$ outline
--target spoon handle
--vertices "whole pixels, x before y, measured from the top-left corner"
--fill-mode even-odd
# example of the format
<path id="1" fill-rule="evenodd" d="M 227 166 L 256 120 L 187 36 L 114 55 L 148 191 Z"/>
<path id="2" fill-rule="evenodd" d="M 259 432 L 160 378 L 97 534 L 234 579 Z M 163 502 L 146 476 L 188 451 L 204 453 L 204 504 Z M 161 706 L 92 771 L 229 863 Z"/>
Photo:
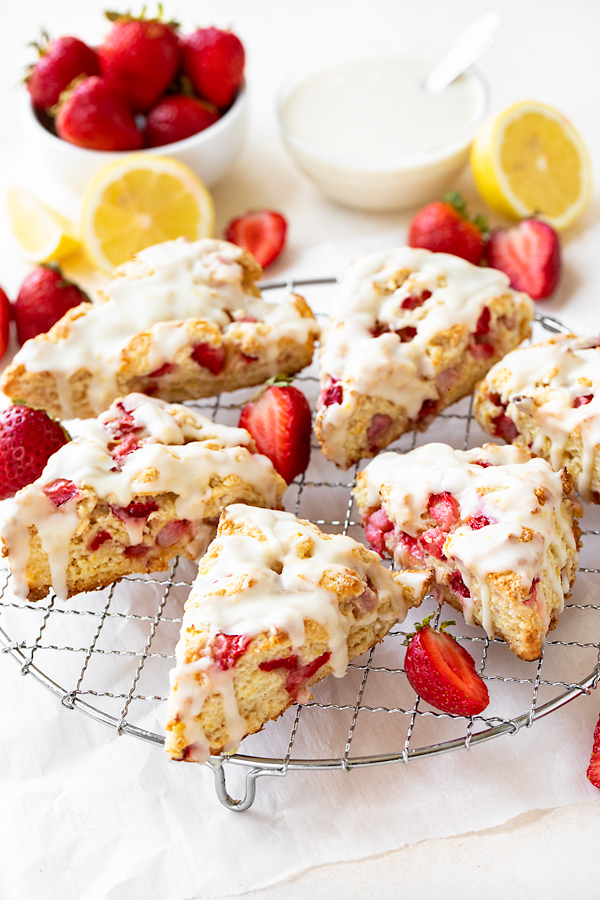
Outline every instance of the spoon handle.
<path id="1" fill-rule="evenodd" d="M 499 13 L 493 12 L 483 16 L 475 21 L 462 35 L 428 76 L 424 82 L 425 89 L 435 94 L 439 93 L 475 62 L 492 44 L 496 39 L 501 21 Z"/>

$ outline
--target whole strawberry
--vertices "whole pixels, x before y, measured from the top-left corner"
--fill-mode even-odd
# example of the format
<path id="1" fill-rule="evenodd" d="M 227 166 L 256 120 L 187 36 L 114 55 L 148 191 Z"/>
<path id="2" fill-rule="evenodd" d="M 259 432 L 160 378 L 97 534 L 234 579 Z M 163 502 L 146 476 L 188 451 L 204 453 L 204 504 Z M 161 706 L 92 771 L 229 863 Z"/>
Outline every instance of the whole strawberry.
<path id="1" fill-rule="evenodd" d="M 157 101 L 166 90 L 178 70 L 181 52 L 179 40 L 174 23 L 166 23 L 158 19 L 137 18 L 112 12 L 105 14 L 114 25 L 98 48 L 101 72 L 111 86 L 133 112 L 145 112 Z"/>
<path id="2" fill-rule="evenodd" d="M 443 201 L 432 202 L 419 211 L 412 220 L 409 228 L 408 243 L 411 247 L 427 249 L 434 252 L 448 253 L 461 257 L 474 264 L 479 264 L 484 254 L 484 241 L 483 232 L 486 228 L 485 221 L 479 216 L 472 221 L 467 217 L 465 204 L 460 194 L 454 192 L 445 196 Z"/>
<path id="3" fill-rule="evenodd" d="M 4 290 L 0 287 L 0 360 L 4 355 L 8 347 L 10 323 L 12 316 L 12 309 L 11 304 Z"/>
<path id="4" fill-rule="evenodd" d="M 0 499 L 5 499 L 40 477 L 50 456 L 69 440 L 68 435 L 59 423 L 48 416 L 45 411 L 21 404 L 15 404 L 0 411 Z"/>
<path id="5" fill-rule="evenodd" d="M 133 114 L 117 93 L 111 89 L 104 77 L 92 76 L 76 86 L 61 104 L 56 119 L 57 134 L 63 139 L 78 146 L 90 149 L 112 151 L 136 150 L 141 148 L 143 141 L 142 135 L 136 125 Z"/>
<path id="6" fill-rule="evenodd" d="M 515 290 L 524 291 L 534 300 L 543 300 L 553 293 L 558 283 L 561 269 L 561 252 L 558 234 L 549 224 L 536 219 L 525 219 L 516 226 L 492 232 L 487 250 L 487 260 L 490 267 L 501 270 L 509 277 L 511 285 Z"/>
<path id="7" fill-rule="evenodd" d="M 218 120 L 220 116 L 215 108 L 195 97 L 180 95 L 169 95 L 161 100 L 150 109 L 147 115 L 146 126 L 146 144 L 151 147 L 160 146 L 187 138 L 204 130 Z"/>
<path id="8" fill-rule="evenodd" d="M 285 244 L 287 229 L 287 223 L 285 219 L 280 213 L 270 210 L 250 211 L 228 223 L 225 233 L 226 240 L 250 251 L 261 266 L 265 268 L 273 262 L 282 251 Z"/>
<path id="9" fill-rule="evenodd" d="M 242 409 L 239 421 L 239 426 L 246 429 L 254 439 L 258 451 L 270 458 L 275 468 L 288 484 L 298 475 L 306 470 L 310 459 L 311 425 L 311 413 L 306 396 L 298 389 L 286 383 L 270 385 L 256 400 L 249 403 Z"/>
<path id="10" fill-rule="evenodd" d="M 211 27 L 197 30 L 190 34 L 182 36 L 183 60 L 182 67 L 184 72 L 191 80 L 194 90 L 200 97 L 213 103 L 222 109 L 228 107 L 233 101 L 242 83 L 245 61 L 244 47 L 238 37 L 230 31 L 224 31 Z"/>
<path id="11" fill-rule="evenodd" d="M 475 669 L 475 664 L 470 654 L 443 628 L 455 622 L 444 622 L 439 630 L 432 629 L 429 624 L 432 616 L 428 616 L 421 624 L 416 625 L 416 633 L 409 637 L 404 666 L 407 678 L 412 687 L 427 703 L 445 713 L 469 717 L 480 714 L 488 705 L 489 697 L 486 685 Z"/>
<path id="12" fill-rule="evenodd" d="M 59 267 L 55 264 L 38 266 L 27 275 L 21 286 L 14 305 L 13 313 L 16 324 L 18 341 L 23 343 L 38 334 L 46 332 L 70 309 L 89 299 L 77 285 L 65 279 Z"/>
<path id="13" fill-rule="evenodd" d="M 29 69 L 26 79 L 26 85 L 35 106 L 48 110 L 59 102 L 60 94 L 70 85 L 73 80 L 81 76 L 98 75 L 100 71 L 97 53 L 80 40 L 69 35 L 37 45 L 40 56 L 39 60 Z"/>

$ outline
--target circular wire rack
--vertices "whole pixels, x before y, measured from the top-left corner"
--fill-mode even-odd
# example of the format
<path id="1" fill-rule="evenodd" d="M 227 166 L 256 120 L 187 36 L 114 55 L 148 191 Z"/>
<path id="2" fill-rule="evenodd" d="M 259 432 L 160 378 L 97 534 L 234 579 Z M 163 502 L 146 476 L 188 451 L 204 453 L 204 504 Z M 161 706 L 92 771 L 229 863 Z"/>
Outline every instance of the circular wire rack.
<path id="1" fill-rule="evenodd" d="M 328 678 L 313 687 L 313 699 L 305 705 L 295 705 L 261 732 L 244 739 L 240 752 L 209 760 L 220 802 L 238 812 L 253 804 L 258 776 L 281 776 L 292 770 L 350 769 L 416 760 L 474 745 L 519 730 L 595 688 L 600 678 L 600 569 L 593 566 L 600 552 L 600 508 L 589 505 L 582 520 L 583 542 L 577 581 L 555 631 L 549 635 L 542 659 L 530 663 L 517 659 L 502 641 L 490 640 L 481 630 L 461 623 L 451 630 L 472 655 L 490 691 L 490 703 L 484 714 L 471 718 L 448 715 L 428 706 L 409 685 L 402 666 L 404 640 L 414 621 L 431 612 L 439 619 L 443 611 L 431 597 L 368 653 L 353 661 L 343 679 Z M 17 661 L 22 670 L 54 693 L 68 709 L 77 710 L 118 731 L 163 746 L 162 721 L 184 604 L 196 571 L 194 564 L 178 558 L 162 577 L 131 576 L 103 591 L 81 594 L 62 604 L 51 594 L 47 602 L 25 605 L 11 595 L 9 570 L 0 571 L 0 649 Z M 287 489 L 284 507 L 331 533 L 348 534 L 362 542 L 364 537 L 352 492 L 360 465 L 343 474 L 323 457 L 315 443 L 308 470 Z M 386 449 L 402 453 L 434 440 L 467 450 L 488 440 L 472 417 L 471 396 L 442 412 L 425 434 L 409 433 Z M 280 292 L 303 288 L 317 316 L 325 316 L 336 281 L 335 277 L 262 284 L 263 291 Z M 252 389 L 189 404 L 219 423 L 237 425 L 240 409 L 253 393 Z M 245 767 L 244 795 L 234 800 L 227 791 L 226 767 L 233 765 Z M 319 388 L 316 363 L 296 380 L 314 405 Z M 536 315 L 533 340 L 549 332 L 569 332 L 558 320 Z"/>

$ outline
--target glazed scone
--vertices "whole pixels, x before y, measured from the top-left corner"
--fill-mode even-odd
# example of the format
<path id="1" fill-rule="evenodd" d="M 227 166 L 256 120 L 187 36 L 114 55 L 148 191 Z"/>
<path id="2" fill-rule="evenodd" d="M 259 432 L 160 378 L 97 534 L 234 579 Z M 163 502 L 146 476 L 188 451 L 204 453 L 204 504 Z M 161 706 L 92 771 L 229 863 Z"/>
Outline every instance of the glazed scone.
<path id="1" fill-rule="evenodd" d="M 580 338 L 573 334 L 556 336 L 537 344 L 515 350 L 494 366 L 477 388 L 474 401 L 474 414 L 483 431 L 519 446 L 528 448 L 551 463 L 555 470 L 566 467 L 582 499 L 600 504 L 600 338 Z"/>
<path id="2" fill-rule="evenodd" d="M 3 503 L 0 518 L 0 536 L 12 573 L 12 591 L 18 598 L 34 601 L 45 597 L 52 587 L 59 599 L 109 585 L 125 575 L 165 570 L 176 555 L 198 560 L 215 534 L 220 506 L 239 501 L 279 508 L 286 485 L 267 457 L 256 452 L 254 442 L 246 430 L 216 424 L 188 408 L 133 393 L 115 403 L 97 419 L 78 423 L 82 436 L 64 445 L 51 457 L 40 478 Z"/>
<path id="3" fill-rule="evenodd" d="M 466 451 L 455 450 L 445 444 L 431 443 L 403 455 L 387 452 L 372 461 L 358 476 L 355 495 L 371 547 L 382 554 L 389 554 L 398 566 L 419 566 L 433 575 L 436 596 L 463 613 L 468 623 L 482 625 L 489 636 L 503 638 L 517 656 L 528 661 L 540 657 L 548 630 L 554 628 L 577 571 L 580 532 L 576 520 L 582 509 L 573 495 L 571 478 L 564 470 L 556 474 L 548 463 L 517 447 L 490 444 Z"/>
<path id="4" fill-rule="evenodd" d="M 236 504 L 222 511 L 217 536 L 200 563 L 198 575 L 186 604 L 171 682 L 166 729 L 166 751 L 173 759 L 203 762 L 211 755 L 234 750 L 245 735 L 259 731 L 266 722 L 281 715 L 292 703 L 310 700 L 310 686 L 331 673 L 342 678 L 350 661 L 381 640 L 395 623 L 404 619 L 410 606 L 420 605 L 429 577 L 418 572 L 392 573 L 382 565 L 377 555 L 347 536 L 324 534 L 314 525 L 287 512 L 277 512 Z"/>
<path id="5" fill-rule="evenodd" d="M 314 428 L 325 457 L 345 469 L 363 457 L 371 457 L 409 429 L 425 430 L 439 411 L 471 392 L 491 366 L 529 335 L 534 306 L 528 296 L 510 289 L 507 276 L 496 270 L 475 266 L 455 256 L 406 247 L 355 259 L 341 283 L 321 350 L 321 389 Z"/>
<path id="6" fill-rule="evenodd" d="M 257 384 L 280 373 L 294 374 L 310 363 L 319 329 L 304 299 L 294 294 L 280 302 L 267 302 L 255 285 L 263 270 L 248 252 L 225 241 L 206 239 L 193 243 L 182 238 L 147 248 L 115 271 L 115 275 L 95 304 L 85 303 L 69 311 L 50 331 L 26 342 L 2 376 L 0 387 L 9 398 L 18 398 L 62 418 L 97 416 L 116 398 L 131 392 L 142 392 L 171 402 L 194 399 Z"/>

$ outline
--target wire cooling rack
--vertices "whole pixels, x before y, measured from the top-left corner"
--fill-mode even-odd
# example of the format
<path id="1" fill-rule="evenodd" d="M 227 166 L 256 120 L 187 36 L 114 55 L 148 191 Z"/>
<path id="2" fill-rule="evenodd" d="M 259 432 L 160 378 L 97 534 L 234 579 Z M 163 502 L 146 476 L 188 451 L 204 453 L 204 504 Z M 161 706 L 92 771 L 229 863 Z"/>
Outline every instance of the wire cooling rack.
<path id="1" fill-rule="evenodd" d="M 246 810 L 254 801 L 257 777 L 302 769 L 350 769 L 413 760 L 471 746 L 519 730 L 596 687 L 600 677 L 600 569 L 593 566 L 600 553 L 600 507 L 587 507 L 583 521 L 583 546 L 577 582 L 556 629 L 549 636 L 542 660 L 528 663 L 515 658 L 503 642 L 488 639 L 482 630 L 460 622 L 451 630 L 472 655 L 491 695 L 484 715 L 468 718 L 447 715 L 428 706 L 410 687 L 403 671 L 404 640 L 413 623 L 431 612 L 444 618 L 456 618 L 429 598 L 375 648 L 352 663 L 343 679 L 328 678 L 313 687 L 314 699 L 306 705 L 293 707 L 260 733 L 244 739 L 239 753 L 210 760 L 219 800 L 232 810 Z M 124 734 L 162 745 L 164 708 L 184 604 L 197 568 L 186 560 L 176 560 L 164 577 L 128 577 L 104 591 L 82 594 L 62 604 L 53 597 L 39 604 L 22 604 L 11 595 L 9 572 L 0 570 L 0 649 L 19 663 L 22 673 L 30 675 L 55 694 L 66 708 L 84 713 Z M 365 538 L 351 493 L 359 466 L 345 473 L 326 461 L 315 444 L 308 471 L 288 488 L 285 508 L 316 523 L 326 532 L 349 534 L 361 542 Z M 472 417 L 470 397 L 442 412 L 425 434 L 409 433 L 387 449 L 403 452 L 430 441 L 443 441 L 465 450 L 488 440 Z M 254 389 L 194 403 L 195 408 L 223 424 L 237 424 L 240 410 Z M 265 284 L 262 289 L 276 291 L 302 288 L 313 309 L 328 309 L 335 278 Z M 226 769 L 233 764 L 245 768 L 244 796 L 234 800 L 227 791 Z M 297 380 L 313 404 L 319 391 L 316 364 Z M 534 340 L 543 337 L 544 331 L 567 331 L 558 321 L 540 316 L 534 326 Z"/>

